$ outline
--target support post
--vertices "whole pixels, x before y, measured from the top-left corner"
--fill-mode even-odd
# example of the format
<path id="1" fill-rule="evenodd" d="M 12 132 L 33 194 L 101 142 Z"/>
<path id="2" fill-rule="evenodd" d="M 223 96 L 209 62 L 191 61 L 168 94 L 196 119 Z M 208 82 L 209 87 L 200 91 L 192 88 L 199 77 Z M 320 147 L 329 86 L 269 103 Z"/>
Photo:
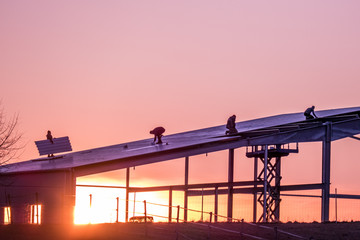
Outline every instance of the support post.
<path id="1" fill-rule="evenodd" d="M 144 202 L 144 213 L 145 219 L 145 223 L 147 223 L 147 211 L 146 200 L 142 201 Z"/>
<path id="2" fill-rule="evenodd" d="M 257 188 L 257 184 L 256 183 L 258 179 L 258 157 L 255 157 L 254 160 L 254 180 L 255 184 L 254 185 L 253 202 L 253 222 L 255 223 L 257 220 L 257 193 L 255 189 Z M 254 152 L 257 152 L 258 150 L 258 146 L 254 146 Z"/>
<path id="3" fill-rule="evenodd" d="M 216 223 L 218 220 L 218 187 L 215 187 L 215 195 L 214 206 L 215 204 L 214 209 L 214 222 Z"/>
<path id="4" fill-rule="evenodd" d="M 177 208 L 177 223 L 179 223 L 180 207 L 180 205 L 178 205 Z"/>
<path id="5" fill-rule="evenodd" d="M 92 206 L 92 194 L 89 194 L 89 205 L 91 209 Z"/>
<path id="6" fill-rule="evenodd" d="M 92 212 L 93 212 L 92 209 L 92 194 L 89 194 L 89 205 L 90 209 L 89 213 L 90 211 L 89 223 L 92 223 L 92 217 L 93 219 Z"/>
<path id="7" fill-rule="evenodd" d="M 204 202 L 204 196 L 203 191 L 204 191 L 202 187 L 202 191 L 201 206 L 201 222 L 203 222 L 203 216 Z"/>
<path id="8" fill-rule="evenodd" d="M 232 221 L 233 203 L 233 188 L 234 172 L 234 149 L 229 149 L 229 153 L 228 168 L 228 185 L 229 183 L 228 190 L 228 202 L 227 217 L 229 222 Z"/>
<path id="9" fill-rule="evenodd" d="M 117 202 L 116 215 L 117 213 L 116 218 L 116 223 L 120 222 L 119 221 L 119 197 L 116 198 Z"/>
<path id="10" fill-rule="evenodd" d="M 335 221 L 337 224 L 337 188 L 335 188 Z"/>
<path id="11" fill-rule="evenodd" d="M 172 220 L 172 187 L 170 187 L 169 192 L 169 206 L 168 219 L 169 224 Z"/>
<path id="12" fill-rule="evenodd" d="M 275 190 L 274 195 L 276 196 L 272 196 L 275 198 L 275 207 L 274 211 L 275 221 L 278 222 L 280 221 L 280 200 L 281 202 L 280 195 L 281 178 L 281 157 L 277 156 L 275 162 Z M 277 150 L 280 151 L 281 149 L 281 145 L 277 144 L 279 145 L 276 145 Z"/>
<path id="13" fill-rule="evenodd" d="M 263 205 L 263 222 L 267 222 L 267 188 L 268 182 L 267 177 L 268 159 L 268 145 L 265 145 L 264 162 L 264 185 L 263 200 L 264 198 Z"/>
<path id="14" fill-rule="evenodd" d="M 126 194 L 125 211 L 125 222 L 128 222 L 129 214 L 129 186 L 130 174 L 130 170 L 128 167 L 126 170 Z"/>
<path id="15" fill-rule="evenodd" d="M 187 222 L 188 208 L 188 192 L 189 174 L 189 157 L 185 157 L 185 183 L 184 200 L 184 222 Z"/>
<path id="16" fill-rule="evenodd" d="M 325 123 L 325 140 L 323 141 L 322 148 L 322 182 L 323 186 L 322 193 L 322 202 L 321 221 L 324 222 L 328 222 L 329 220 L 329 213 L 330 185 L 330 170 L 331 148 L 331 138 L 332 126 L 330 122 L 326 122 L 328 123 Z"/>
<path id="17" fill-rule="evenodd" d="M 133 205 L 133 216 L 135 216 L 136 200 L 136 192 L 134 192 L 134 196 Z"/>

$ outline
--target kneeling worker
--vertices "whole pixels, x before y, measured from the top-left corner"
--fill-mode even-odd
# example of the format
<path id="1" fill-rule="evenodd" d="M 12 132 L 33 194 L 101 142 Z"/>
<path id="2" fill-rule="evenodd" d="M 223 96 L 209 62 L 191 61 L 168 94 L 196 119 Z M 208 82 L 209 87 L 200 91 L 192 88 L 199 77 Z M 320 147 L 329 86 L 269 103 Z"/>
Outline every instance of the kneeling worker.
<path id="1" fill-rule="evenodd" d="M 236 119 L 236 115 L 231 115 L 233 116 L 229 117 L 227 122 L 226 127 L 228 130 L 226 131 L 226 135 L 230 135 L 238 133 L 237 129 L 236 128 L 236 122 L 235 124 Z"/>

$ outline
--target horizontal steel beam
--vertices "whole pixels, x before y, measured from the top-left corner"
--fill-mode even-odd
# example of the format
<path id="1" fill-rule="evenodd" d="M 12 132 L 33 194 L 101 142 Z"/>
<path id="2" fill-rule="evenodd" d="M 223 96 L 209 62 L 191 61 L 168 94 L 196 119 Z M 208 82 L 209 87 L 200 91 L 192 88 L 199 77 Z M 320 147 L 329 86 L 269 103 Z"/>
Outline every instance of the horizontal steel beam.
<path id="1" fill-rule="evenodd" d="M 113 186 L 97 185 L 91 185 L 81 184 L 77 184 L 76 187 L 86 187 L 101 188 L 115 188 L 126 189 L 126 187 L 124 186 Z"/>
<path id="2" fill-rule="evenodd" d="M 322 189 L 324 185 L 320 184 L 303 184 L 301 185 L 290 185 L 280 186 L 280 191 L 294 191 L 311 190 Z M 263 188 L 261 187 L 247 187 L 245 188 L 237 188 L 233 189 L 234 194 L 235 193 L 249 193 L 247 194 L 258 192 L 263 192 Z M 188 192 L 189 196 L 213 195 L 215 194 L 215 190 L 191 190 Z M 225 189 L 220 189 L 219 191 L 218 189 L 218 194 L 227 194 L 229 190 Z"/>
<path id="3" fill-rule="evenodd" d="M 172 185 L 168 186 L 146 187 L 130 187 L 129 190 L 131 192 L 148 192 L 157 191 L 178 190 L 185 190 L 185 185 Z M 308 184 L 304 185 L 293 185 L 281 186 L 281 191 L 311 190 L 320 189 L 322 188 L 322 184 Z M 188 185 L 187 189 L 203 188 L 228 187 L 229 183 L 208 183 L 206 184 L 194 184 Z M 342 194 L 330 194 L 330 198 L 351 199 L 360 199 L 360 195 Z M 76 187 L 83 187 L 106 188 L 113 188 L 126 189 L 126 186 L 111 186 L 97 185 L 77 184 Z M 260 187 L 255 188 L 241 188 L 235 189 L 235 193 L 253 193 L 255 189 L 257 192 L 261 192 L 264 189 Z M 205 195 L 210 195 L 216 192 L 212 190 L 204 190 L 206 191 L 198 190 L 189 190 L 191 196 L 201 196 L 200 192 Z M 258 185 L 262 185 L 264 182 L 245 181 L 240 182 L 235 182 L 229 185 L 236 186 L 243 186 L 254 185 L 255 182 Z M 321 198 L 321 195 L 312 195 L 290 194 L 281 194 L 281 196 L 310 197 Z M 226 189 L 220 189 L 217 194 L 227 194 L 228 190 Z"/>
<path id="4" fill-rule="evenodd" d="M 211 183 L 199 184 L 179 185 L 160 186 L 150 187 L 130 187 L 129 190 L 131 192 L 145 192 L 158 191 L 177 190 L 195 189 L 208 188 L 223 188 L 231 186 L 233 187 L 246 186 L 257 185 L 261 185 L 264 183 L 260 181 L 239 181 L 241 182 L 227 183 L 223 183 L 225 182 L 219 183 Z"/>
<path id="5" fill-rule="evenodd" d="M 360 199 L 360 195 L 356 195 L 344 194 L 330 194 L 330 198 L 334 198 L 347 199 Z"/>
<path id="6" fill-rule="evenodd" d="M 293 191 L 310 190 L 314 190 L 321 189 L 323 188 L 323 184 L 319 183 L 317 184 L 309 184 L 291 185 L 286 185 L 280 186 L 280 191 Z"/>

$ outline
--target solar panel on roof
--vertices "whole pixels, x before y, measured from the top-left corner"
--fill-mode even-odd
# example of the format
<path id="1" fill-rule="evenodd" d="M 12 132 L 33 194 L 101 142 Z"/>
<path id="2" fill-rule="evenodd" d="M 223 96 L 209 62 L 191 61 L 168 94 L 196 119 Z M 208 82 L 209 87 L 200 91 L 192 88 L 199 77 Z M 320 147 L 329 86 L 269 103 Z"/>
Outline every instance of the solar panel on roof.
<path id="1" fill-rule="evenodd" d="M 72 151 L 72 148 L 70 142 L 69 137 L 65 136 L 67 137 L 54 138 L 53 140 L 53 144 L 51 141 L 47 140 L 34 141 L 38 149 L 40 156 L 43 155 L 53 154 L 58 153 L 70 151 Z"/>

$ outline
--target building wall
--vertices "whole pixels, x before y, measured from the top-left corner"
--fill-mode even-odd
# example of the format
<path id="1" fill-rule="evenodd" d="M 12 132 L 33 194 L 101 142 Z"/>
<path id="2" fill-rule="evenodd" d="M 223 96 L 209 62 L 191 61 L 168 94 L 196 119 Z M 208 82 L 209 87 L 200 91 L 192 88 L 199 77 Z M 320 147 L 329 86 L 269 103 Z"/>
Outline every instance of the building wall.
<path id="1" fill-rule="evenodd" d="M 72 171 L 54 171 L 52 172 L 26 173 L 6 175 L 0 176 L 0 205 L 1 209 L 0 216 L 0 223 L 4 223 L 4 207 L 11 206 L 11 215 L 12 223 L 19 224 L 30 223 L 30 206 L 38 204 L 41 205 L 41 223 L 44 224 L 73 223 L 73 215 L 75 203 L 75 198 L 76 178 L 74 178 Z"/>

